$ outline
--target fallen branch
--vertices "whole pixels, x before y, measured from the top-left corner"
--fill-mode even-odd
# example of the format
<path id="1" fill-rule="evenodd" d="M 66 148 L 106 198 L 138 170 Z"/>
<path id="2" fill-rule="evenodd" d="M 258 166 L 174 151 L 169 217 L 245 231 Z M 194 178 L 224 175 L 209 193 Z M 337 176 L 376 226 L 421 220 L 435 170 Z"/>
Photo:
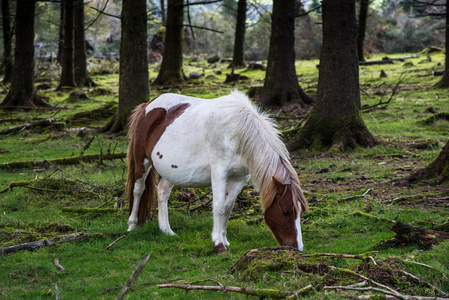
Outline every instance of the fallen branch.
<path id="1" fill-rule="evenodd" d="M 109 245 L 107 246 L 105 250 L 107 250 L 117 243 L 119 241 L 125 237 L 127 235 L 124 235 L 118 238 Z"/>
<path id="2" fill-rule="evenodd" d="M 56 123 L 61 123 L 54 118 L 45 118 L 47 119 L 42 119 L 35 122 L 21 124 L 19 125 L 4 129 L 5 130 L 0 131 L 0 135 L 4 135 L 20 131 L 27 129 L 30 129 L 36 127 L 43 127 L 52 126 Z"/>
<path id="3" fill-rule="evenodd" d="M 26 168 L 31 168 L 43 165 L 47 163 L 58 165 L 70 165 L 79 164 L 83 162 L 85 163 L 89 163 L 102 160 L 110 160 L 121 159 L 126 158 L 126 152 L 121 153 L 97 154 L 77 156 L 65 158 L 61 158 L 49 160 L 27 161 L 22 161 L 7 163 L 0 164 L 0 169 Z"/>
<path id="4" fill-rule="evenodd" d="M 56 283 L 55 284 L 55 290 L 56 300 L 61 300 L 60 296 L 60 292 Z"/>
<path id="5" fill-rule="evenodd" d="M 157 285 L 166 283 L 171 282 L 183 280 L 178 278 L 178 279 L 167 280 L 163 281 L 151 282 L 138 283 L 134 285 L 136 286 L 149 285 L 149 286 L 153 285 Z M 114 286 L 116 287 L 105 288 L 104 291 L 107 292 L 111 291 L 112 290 L 123 289 L 124 286 Z"/>
<path id="6" fill-rule="evenodd" d="M 51 239 L 46 239 L 18 245 L 10 246 L 11 247 L 0 248 L 0 254 L 7 254 L 19 251 L 26 250 L 33 250 L 38 249 L 42 247 L 48 247 L 64 242 L 71 242 L 83 240 L 83 239 L 89 235 L 81 233 L 76 233 L 74 234 L 70 234 L 63 237 L 56 241 Z"/>
<path id="7" fill-rule="evenodd" d="M 341 199 L 338 200 L 338 202 L 343 201 L 351 200 L 357 198 L 362 198 L 366 196 L 371 190 L 372 192 L 372 189 L 368 189 L 364 194 L 360 195 L 355 195 L 351 196 Z"/>
<path id="8" fill-rule="evenodd" d="M 285 298 L 288 296 L 293 296 L 295 297 L 306 293 L 313 287 L 310 285 L 305 287 L 296 292 L 286 291 L 281 291 L 269 289 L 254 289 L 246 287 L 222 286 L 205 286 L 201 285 L 179 284 L 163 284 L 157 286 L 160 288 L 174 288 L 183 289 L 187 291 L 194 290 L 198 290 L 217 291 L 225 293 L 228 292 L 234 292 L 254 296 L 261 298 L 269 297 L 274 298 Z"/>
<path id="9" fill-rule="evenodd" d="M 323 290 L 345 290 L 364 291 L 374 291 L 378 292 L 395 297 L 392 299 L 397 299 L 397 298 L 401 299 L 405 299 L 404 296 L 393 293 L 389 291 L 373 287 L 365 287 L 359 288 L 355 287 L 339 286 L 325 286 L 324 285 Z"/>
<path id="10" fill-rule="evenodd" d="M 409 277 L 418 282 L 426 285 L 442 294 L 446 297 L 448 297 L 448 294 L 439 289 L 435 286 L 424 280 L 412 274 L 402 270 L 399 271 Z"/>
<path id="11" fill-rule="evenodd" d="M 129 290 L 131 286 L 137 278 L 145 266 L 149 259 L 152 253 L 151 251 L 138 265 L 130 278 L 127 280 L 125 285 L 118 296 L 117 296 L 116 300 L 122 300 Z"/>
<path id="12" fill-rule="evenodd" d="M 14 187 L 22 187 L 27 186 L 33 181 L 12 181 L 14 182 L 10 182 L 9 186 L 2 190 L 0 190 L 0 194 L 4 193 L 10 190 L 12 191 Z"/>
<path id="13" fill-rule="evenodd" d="M 402 72 L 395 86 L 393 87 L 392 92 L 389 99 L 385 102 L 383 102 L 383 98 L 380 99 L 379 103 L 369 106 L 365 106 L 362 108 L 362 112 L 367 112 L 371 110 L 373 108 L 378 106 L 383 105 L 389 104 L 397 92 L 400 84 L 405 80 L 405 75 L 404 77 Z"/>
<path id="14" fill-rule="evenodd" d="M 56 268 L 63 272 L 67 272 L 67 270 L 63 267 L 62 266 L 61 264 L 60 266 L 59 259 L 60 258 L 55 258 L 54 265 L 55 263 Z"/>
<path id="15" fill-rule="evenodd" d="M 403 299 L 408 300 L 448 300 L 449 298 L 432 297 L 424 296 L 417 296 L 403 295 Z M 354 299 L 361 299 L 365 300 L 366 299 L 371 299 L 375 300 L 379 299 L 379 295 L 350 295 L 349 298 Z M 396 300 L 399 298 L 398 297 L 391 295 L 386 295 L 380 299 L 387 300 Z"/>
<path id="16" fill-rule="evenodd" d="M 331 269 L 346 273 L 347 274 L 355 276 L 372 283 L 373 284 L 379 286 L 379 287 L 389 291 L 389 295 L 390 294 L 397 296 L 399 298 L 403 297 L 402 296 L 399 292 L 387 286 L 377 282 L 363 275 L 357 273 L 348 269 L 341 268 L 332 266 L 330 266 Z"/>

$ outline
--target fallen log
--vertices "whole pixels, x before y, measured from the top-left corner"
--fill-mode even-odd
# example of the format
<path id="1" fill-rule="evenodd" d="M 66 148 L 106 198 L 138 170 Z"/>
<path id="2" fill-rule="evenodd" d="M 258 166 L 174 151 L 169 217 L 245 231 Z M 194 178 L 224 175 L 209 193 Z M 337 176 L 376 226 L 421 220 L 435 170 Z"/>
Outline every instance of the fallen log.
<path id="1" fill-rule="evenodd" d="M 24 250 L 34 250 L 38 249 L 42 247 L 48 247 L 64 242 L 69 242 L 80 241 L 84 239 L 84 238 L 88 236 L 87 234 L 79 233 L 73 233 L 75 234 L 70 234 L 63 237 L 58 240 L 50 239 L 46 239 L 18 245 L 10 246 L 11 247 L 0 248 L 0 255 L 8 254 L 11 253 Z"/>
<path id="2" fill-rule="evenodd" d="M 429 249 L 432 245 L 436 244 L 441 240 L 449 240 L 449 233 L 425 228 L 398 221 L 394 225 L 391 230 L 397 234 L 394 238 L 387 241 L 378 246 L 379 249 L 385 249 L 391 247 L 400 247 L 408 245 L 414 243 L 418 243 L 419 248 L 425 250 Z"/>
<path id="3" fill-rule="evenodd" d="M 40 166 L 47 164 L 64 165 L 71 165 L 78 164 L 82 162 L 89 163 L 97 161 L 107 160 L 122 159 L 127 157 L 125 151 L 120 153 L 101 154 L 84 155 L 76 156 L 65 158 L 61 158 L 48 160 L 26 161 L 20 161 L 8 163 L 4 163 L 0 164 L 0 169 L 28 168 L 32 168 Z"/>
<path id="4" fill-rule="evenodd" d="M 0 131 L 0 135 L 4 135 L 24 130 L 25 129 L 29 129 L 37 127 L 45 127 L 52 126 L 55 124 L 59 125 L 57 126 L 63 126 L 59 124 L 62 122 L 56 122 L 58 121 L 54 118 L 45 118 L 47 119 L 42 119 L 35 122 L 31 122 L 18 125 L 9 128 L 3 129 L 5 130 Z M 65 124 L 64 122 L 64 126 L 65 128 Z"/>

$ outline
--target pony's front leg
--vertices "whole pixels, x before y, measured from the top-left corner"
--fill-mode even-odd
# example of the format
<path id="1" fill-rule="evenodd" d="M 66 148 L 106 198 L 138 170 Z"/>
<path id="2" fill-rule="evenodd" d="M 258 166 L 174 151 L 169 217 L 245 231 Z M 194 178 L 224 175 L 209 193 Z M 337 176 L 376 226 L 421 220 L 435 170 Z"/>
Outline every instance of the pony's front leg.
<path id="1" fill-rule="evenodd" d="M 224 242 L 224 246 L 229 246 L 229 242 L 227 240 L 227 229 L 228 221 L 234 205 L 236 198 L 246 182 L 247 182 L 250 176 L 244 176 L 239 178 L 228 179 L 226 186 L 225 201 L 225 213 L 222 219 L 222 223 Z"/>
<path id="2" fill-rule="evenodd" d="M 158 185 L 158 218 L 159 228 L 166 234 L 172 236 L 176 234 L 171 230 L 168 217 L 168 200 L 173 184 L 165 179 L 161 178 Z"/>
<path id="3" fill-rule="evenodd" d="M 129 217 L 128 224 L 128 231 L 130 231 L 134 229 L 137 225 L 138 221 L 138 214 L 140 201 L 146 187 L 145 184 L 146 179 L 152 167 L 149 161 L 145 159 L 144 162 L 145 174 L 144 172 L 143 176 L 135 181 L 133 191 L 133 206 L 132 211 Z"/>

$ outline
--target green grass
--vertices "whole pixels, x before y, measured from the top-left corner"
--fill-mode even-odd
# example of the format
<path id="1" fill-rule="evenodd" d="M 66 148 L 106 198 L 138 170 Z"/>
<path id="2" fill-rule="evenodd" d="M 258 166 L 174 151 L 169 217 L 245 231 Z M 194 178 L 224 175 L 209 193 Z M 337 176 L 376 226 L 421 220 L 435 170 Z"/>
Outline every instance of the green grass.
<path id="1" fill-rule="evenodd" d="M 55 239 L 73 232 L 88 234 L 86 240 L 30 251 L 22 251 L 0 257 L 0 299 L 54 299 L 56 283 L 63 299 L 111 299 L 117 296 L 121 289 L 107 291 L 103 289 L 123 285 L 144 256 L 151 252 L 150 260 L 127 295 L 126 299 L 244 299 L 242 294 L 201 291 L 186 292 L 178 289 L 160 289 L 155 285 L 137 285 L 146 282 L 189 283 L 212 279 L 226 286 L 246 286 L 252 288 L 295 291 L 311 283 L 315 289 L 305 299 L 342 299 L 334 292 L 324 293 L 321 288 L 326 280 L 321 276 L 305 276 L 295 270 L 266 270 L 259 272 L 253 280 L 246 281 L 243 270 L 224 275 L 248 250 L 275 247 L 276 243 L 263 219 L 256 198 L 249 193 L 252 189 L 249 184 L 239 198 L 228 227 L 228 240 L 232 243 L 225 254 L 215 255 L 211 240 L 212 218 L 210 206 L 186 205 L 184 197 L 194 190 L 175 189 L 170 200 L 170 223 L 177 236 L 169 237 L 159 231 L 156 219 L 129 233 L 109 250 L 104 249 L 127 231 L 127 210 L 110 213 L 64 213 L 62 207 L 97 207 L 109 201 L 107 208 L 123 205 L 123 192 L 126 169 L 125 161 L 117 160 L 70 166 L 38 166 L 34 169 L 0 170 L 0 191 L 15 181 L 32 181 L 29 185 L 0 193 L 0 248 L 46 238 Z M 430 87 L 440 78 L 429 76 L 444 59 L 444 54 L 431 54 L 432 62 L 421 58 L 411 59 L 413 66 L 405 68 L 401 61 L 390 65 L 361 66 L 360 71 L 362 105 L 373 105 L 388 100 L 401 75 L 405 78 L 390 103 L 363 113 L 367 128 L 384 143 L 370 149 L 359 148 L 343 153 L 317 153 L 309 149 L 293 155 L 292 163 L 297 169 L 305 193 L 312 209 L 304 215 L 302 228 L 306 254 L 321 253 L 360 254 L 375 250 L 379 244 L 395 236 L 390 229 L 392 224 L 382 219 L 394 219 L 426 227 L 442 224 L 449 219 L 447 200 L 431 204 L 427 198 L 449 196 L 449 184 L 433 185 L 426 182 L 405 188 L 391 184 L 392 180 L 403 178 L 434 160 L 448 139 L 448 121 L 439 121 L 426 126 L 421 122 L 431 116 L 425 109 L 432 107 L 438 112 L 449 111 L 449 104 L 445 90 L 435 90 Z M 97 128 L 107 123 L 107 118 L 99 118 L 61 132 L 35 129 L 0 137 L 0 163 L 27 160 L 52 159 L 79 155 L 94 133 L 88 128 Z M 91 99 L 67 102 L 68 92 L 41 91 L 58 110 L 0 111 L 0 121 L 10 118 L 22 120 L 0 122 L 0 130 L 34 119 L 49 117 L 65 119 L 79 112 L 96 109 L 111 101 L 117 102 L 118 74 L 93 76 L 94 80 L 110 92 L 105 96 L 98 96 L 94 91 L 85 91 Z M 401 259 L 400 267 L 449 293 L 449 241 L 432 246 L 430 250 L 419 250 L 418 245 L 380 250 L 374 257 L 379 263 L 389 259 Z M 263 84 L 264 71 L 237 70 L 248 80 L 233 84 L 223 84 L 229 71 L 225 62 L 217 67 L 186 60 L 185 72 L 206 73 L 202 79 L 173 87 L 151 87 L 151 98 L 168 91 L 205 98 L 219 97 L 237 88 L 245 92 L 251 86 Z M 84 154 L 127 151 L 127 137 L 98 134 Z M 296 63 L 301 86 L 309 93 L 316 93 L 318 76 L 317 59 Z M 420 295 L 443 296 L 425 285 L 400 283 L 398 287 L 405 293 Z M 351 269 L 361 262 L 349 259 L 330 259 L 332 265 Z M 71 232 L 44 231 L 40 228 L 51 225 L 71 227 Z M 424 141 L 434 141 L 428 149 L 416 149 L 412 145 Z M 295 120 L 279 121 L 281 129 L 290 127 Z M 54 267 L 55 257 L 68 272 L 64 273 Z M 427 264 L 430 268 L 402 261 L 407 259 Z M 158 72 L 150 65 L 150 77 L 154 79 Z M 206 194 L 208 190 L 195 190 L 197 197 Z M 357 211 L 368 213 L 375 217 L 357 216 Z M 387 78 L 379 78 L 382 69 L 388 74 Z M 363 194 L 370 189 L 366 196 L 347 199 L 352 196 Z M 116 67 L 96 65 L 97 70 Z M 211 197 L 207 195 L 201 200 L 204 205 Z M 82 126 L 87 137 L 78 135 Z M 341 274 L 333 270 L 331 275 L 339 278 Z M 212 280 L 202 284 L 215 285 Z M 379 60 L 382 54 L 370 59 Z M 347 278 L 340 282 L 352 283 Z"/>

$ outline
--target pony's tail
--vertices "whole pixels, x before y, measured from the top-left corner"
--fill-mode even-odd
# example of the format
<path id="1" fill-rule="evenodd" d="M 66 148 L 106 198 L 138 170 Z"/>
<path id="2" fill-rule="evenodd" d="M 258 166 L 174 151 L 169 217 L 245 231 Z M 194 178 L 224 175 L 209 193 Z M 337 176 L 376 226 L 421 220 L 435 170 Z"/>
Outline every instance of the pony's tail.
<path id="1" fill-rule="evenodd" d="M 138 121 L 140 114 L 145 110 L 146 103 L 145 103 L 138 106 L 134 111 L 130 117 L 128 134 L 130 139 L 127 155 L 128 157 L 128 168 L 126 186 L 125 191 L 127 200 L 129 204 L 129 215 L 132 211 L 134 202 L 134 194 L 133 194 L 135 182 L 136 182 L 135 171 L 134 142 L 136 130 L 138 126 Z M 157 203 L 157 188 L 159 176 L 152 166 L 151 169 L 145 181 L 145 189 L 140 200 L 138 214 L 138 224 L 142 224 L 147 220 L 152 218 L 156 209 Z"/>

